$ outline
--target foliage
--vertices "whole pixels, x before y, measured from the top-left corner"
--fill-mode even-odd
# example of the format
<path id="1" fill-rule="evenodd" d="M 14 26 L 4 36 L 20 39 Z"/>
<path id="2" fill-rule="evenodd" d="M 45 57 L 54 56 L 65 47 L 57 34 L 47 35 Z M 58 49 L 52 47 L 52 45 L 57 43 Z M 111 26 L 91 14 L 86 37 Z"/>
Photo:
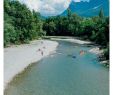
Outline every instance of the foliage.
<path id="1" fill-rule="evenodd" d="M 40 14 L 34 11 L 31 12 L 26 6 L 27 5 L 22 4 L 17 1 L 15 1 L 5 0 L 4 3 L 4 22 L 5 20 L 4 27 L 4 45 L 7 45 L 13 43 L 11 44 L 26 43 L 27 41 L 27 44 L 30 40 L 37 39 L 42 36 L 45 35 L 44 31 L 42 30 L 43 22 L 41 18 Z"/>
<path id="2" fill-rule="evenodd" d="M 109 47 L 107 47 L 104 51 L 104 55 L 106 59 L 109 59 Z"/>
<path id="3" fill-rule="evenodd" d="M 104 18 L 104 13 L 102 7 L 99 13 L 99 16 L 100 18 Z"/>
<path id="4" fill-rule="evenodd" d="M 5 47 L 6 45 L 11 43 L 15 43 L 16 39 L 16 35 L 17 35 L 13 26 L 12 25 L 5 22 L 4 27 L 5 27 L 4 32 L 4 40 L 5 38 L 4 43 Z"/>

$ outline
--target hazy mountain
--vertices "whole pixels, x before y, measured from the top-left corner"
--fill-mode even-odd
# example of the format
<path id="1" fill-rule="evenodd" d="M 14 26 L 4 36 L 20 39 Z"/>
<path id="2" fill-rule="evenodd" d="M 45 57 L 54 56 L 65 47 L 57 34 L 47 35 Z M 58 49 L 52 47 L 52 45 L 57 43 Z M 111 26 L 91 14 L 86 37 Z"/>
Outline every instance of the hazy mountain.
<path id="1" fill-rule="evenodd" d="M 107 16 L 109 16 L 109 0 L 90 0 L 90 2 L 82 2 L 84 1 L 78 2 L 74 2 L 72 1 L 69 7 L 71 10 L 71 11 L 76 13 L 81 16 L 89 17 L 98 15 L 99 12 L 102 7 L 104 11 L 104 15 Z M 60 15 L 66 15 L 67 11 L 65 11 Z"/>

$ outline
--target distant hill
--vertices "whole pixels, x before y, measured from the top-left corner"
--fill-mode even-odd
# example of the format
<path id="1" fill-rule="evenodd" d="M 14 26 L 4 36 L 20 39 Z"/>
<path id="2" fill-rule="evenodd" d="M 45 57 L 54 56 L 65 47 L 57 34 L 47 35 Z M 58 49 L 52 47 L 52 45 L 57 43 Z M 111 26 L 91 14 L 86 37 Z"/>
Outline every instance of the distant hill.
<path id="1" fill-rule="evenodd" d="M 98 15 L 99 12 L 102 7 L 104 11 L 104 15 L 107 16 L 109 16 L 109 0 L 90 0 L 90 2 L 82 2 L 84 1 L 78 2 L 74 2 L 72 1 L 69 7 L 74 14 L 74 12 L 81 16 L 88 17 L 94 16 Z M 60 15 L 66 15 L 67 11 L 65 11 Z"/>

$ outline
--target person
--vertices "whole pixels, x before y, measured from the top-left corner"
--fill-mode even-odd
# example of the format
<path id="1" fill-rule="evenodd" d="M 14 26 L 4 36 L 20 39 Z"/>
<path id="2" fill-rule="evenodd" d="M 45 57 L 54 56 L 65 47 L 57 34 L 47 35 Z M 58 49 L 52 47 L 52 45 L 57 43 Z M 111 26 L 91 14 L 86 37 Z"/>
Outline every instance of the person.
<path id="1" fill-rule="evenodd" d="M 46 49 L 45 45 L 43 48 Z"/>
<path id="2" fill-rule="evenodd" d="M 43 44 L 43 41 L 41 41 L 41 44 Z"/>
<path id="3" fill-rule="evenodd" d="M 73 54 L 72 58 L 76 58 L 75 54 L 74 56 Z"/>
<path id="4" fill-rule="evenodd" d="M 85 53 L 82 49 L 79 54 L 82 55 Z"/>
<path id="5" fill-rule="evenodd" d="M 39 51 L 41 51 L 40 47 L 38 50 Z"/>
<path id="6" fill-rule="evenodd" d="M 43 56 L 43 51 L 41 51 L 41 55 Z"/>
<path id="7" fill-rule="evenodd" d="M 76 58 L 76 55 L 69 54 L 68 56 L 74 58 Z"/>

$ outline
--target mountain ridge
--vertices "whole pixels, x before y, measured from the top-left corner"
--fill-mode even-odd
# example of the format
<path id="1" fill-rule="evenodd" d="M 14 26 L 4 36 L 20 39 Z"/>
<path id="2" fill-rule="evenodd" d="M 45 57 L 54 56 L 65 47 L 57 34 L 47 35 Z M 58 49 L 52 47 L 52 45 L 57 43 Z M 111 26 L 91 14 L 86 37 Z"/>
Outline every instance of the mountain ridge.
<path id="1" fill-rule="evenodd" d="M 105 16 L 109 16 L 109 0 L 91 0 L 88 2 L 83 2 L 85 1 L 77 2 L 72 1 L 69 7 L 72 12 L 72 13 L 76 13 L 81 16 L 88 17 L 97 16 L 98 15 L 101 8 L 104 10 L 104 14 Z M 67 10 L 66 10 L 60 15 L 66 15 L 67 14 Z"/>

